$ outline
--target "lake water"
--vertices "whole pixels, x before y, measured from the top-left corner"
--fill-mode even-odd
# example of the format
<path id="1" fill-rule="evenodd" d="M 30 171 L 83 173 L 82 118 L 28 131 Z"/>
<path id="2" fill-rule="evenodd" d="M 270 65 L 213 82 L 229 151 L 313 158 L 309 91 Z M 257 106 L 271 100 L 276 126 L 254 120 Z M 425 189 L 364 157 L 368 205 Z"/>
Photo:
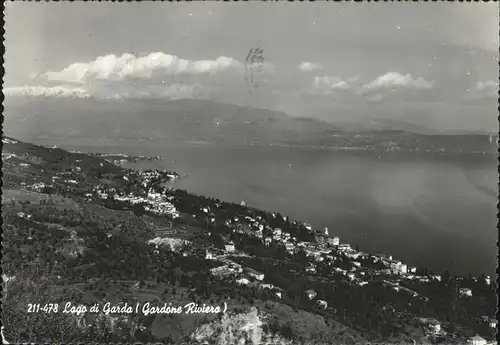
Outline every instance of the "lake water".
<path id="1" fill-rule="evenodd" d="M 50 141 L 62 147 L 87 151 L 124 153 L 138 155 L 161 155 L 165 160 L 139 163 L 134 167 L 170 169 L 189 176 L 177 181 L 175 186 L 189 191 L 239 203 L 244 200 L 247 205 L 288 215 L 293 219 L 306 221 L 316 228 L 328 227 L 331 235 L 339 236 L 341 241 L 359 246 L 361 250 L 374 253 L 386 252 L 410 265 L 424 266 L 437 271 L 448 269 L 455 274 L 480 273 L 495 275 L 497 246 L 496 210 L 497 192 L 497 167 L 495 158 L 479 160 L 461 159 L 447 160 L 384 156 L 354 152 L 337 152 L 329 150 L 276 147 L 234 147 L 226 148 L 207 146 L 167 147 L 161 144 L 128 144 L 96 142 L 92 145 L 73 142 L 72 146 Z"/>

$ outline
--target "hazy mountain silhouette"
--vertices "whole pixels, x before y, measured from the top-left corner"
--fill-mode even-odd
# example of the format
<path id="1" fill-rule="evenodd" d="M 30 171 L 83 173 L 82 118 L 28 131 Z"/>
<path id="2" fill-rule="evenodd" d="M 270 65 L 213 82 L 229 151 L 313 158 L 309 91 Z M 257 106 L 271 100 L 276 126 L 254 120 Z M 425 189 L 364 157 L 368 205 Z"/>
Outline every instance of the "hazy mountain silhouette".
<path id="1" fill-rule="evenodd" d="M 340 129 L 324 121 L 312 119 L 299 119 L 288 117 L 285 113 L 262 109 L 224 104 L 206 100 L 188 99 L 176 100 L 138 99 L 115 100 L 37 97 L 6 100 L 4 129 L 6 134 L 21 138 L 50 137 L 120 138 L 183 141 L 203 141 L 237 143 L 253 142 L 262 143 L 284 140 L 299 140 L 321 134 L 325 129 L 336 130 Z"/>
<path id="2" fill-rule="evenodd" d="M 109 99 L 61 97 L 8 97 L 4 103 L 4 131 L 6 135 L 28 140 L 39 138 L 125 139 L 134 141 L 151 140 L 175 144 L 192 142 L 237 145 L 255 144 L 259 145 L 278 144 L 322 146 L 376 146 L 385 147 L 383 142 L 398 142 L 409 147 L 407 143 L 414 141 L 425 142 L 426 147 L 441 147 L 445 149 L 465 147 L 488 151 L 492 149 L 487 136 L 480 134 L 464 137 L 463 133 L 457 136 L 441 135 L 424 127 L 397 120 L 379 119 L 349 123 L 335 124 L 320 119 L 305 117 L 300 118 L 287 116 L 284 112 L 225 104 L 207 100 L 193 99 L 170 100 L 160 99 Z M 363 133 L 366 139 L 354 140 L 354 133 Z"/>

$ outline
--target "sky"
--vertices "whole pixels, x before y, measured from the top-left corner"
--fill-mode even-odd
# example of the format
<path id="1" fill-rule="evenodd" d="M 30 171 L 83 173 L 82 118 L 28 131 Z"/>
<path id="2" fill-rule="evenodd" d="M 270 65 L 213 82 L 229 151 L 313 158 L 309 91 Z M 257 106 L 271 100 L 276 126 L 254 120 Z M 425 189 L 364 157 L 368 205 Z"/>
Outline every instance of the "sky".
<path id="1" fill-rule="evenodd" d="M 5 13 L 5 96 L 31 97 L 42 95 L 53 97 L 101 97 L 119 100 L 126 97 L 157 98 L 207 98 L 222 102 L 284 111 L 291 116 L 316 117 L 334 122 L 392 119 L 444 130 L 490 130 L 497 127 L 499 3 L 302 3 L 276 2 L 222 3 L 216 2 L 162 3 L 7 3 Z"/>

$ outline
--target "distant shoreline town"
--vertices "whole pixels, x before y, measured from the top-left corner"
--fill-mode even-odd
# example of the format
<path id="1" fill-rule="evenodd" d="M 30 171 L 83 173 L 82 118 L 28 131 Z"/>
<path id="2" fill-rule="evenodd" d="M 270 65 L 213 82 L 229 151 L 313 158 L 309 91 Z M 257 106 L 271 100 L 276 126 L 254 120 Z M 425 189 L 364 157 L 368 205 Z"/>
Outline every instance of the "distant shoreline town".
<path id="1" fill-rule="evenodd" d="M 136 163 L 142 161 L 158 161 L 164 159 L 160 156 L 136 156 L 123 154 L 109 153 L 101 153 L 89 152 L 88 155 L 102 158 L 106 160 L 115 164 Z M 81 153 L 80 151 L 70 151 L 72 152 Z"/>

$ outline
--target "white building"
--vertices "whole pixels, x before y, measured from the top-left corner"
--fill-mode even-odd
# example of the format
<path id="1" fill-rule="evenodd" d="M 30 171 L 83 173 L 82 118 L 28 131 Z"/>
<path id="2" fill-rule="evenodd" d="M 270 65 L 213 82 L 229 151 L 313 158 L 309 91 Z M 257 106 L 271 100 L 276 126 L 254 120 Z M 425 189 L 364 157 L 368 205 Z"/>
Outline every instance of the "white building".
<path id="1" fill-rule="evenodd" d="M 225 244 L 225 250 L 228 252 L 234 252 L 235 250 L 235 246 L 233 242 L 231 241 Z"/>
<path id="2" fill-rule="evenodd" d="M 292 243 L 286 243 L 285 246 L 287 251 L 289 252 L 293 252 L 295 247 L 296 246 Z"/>
<path id="3" fill-rule="evenodd" d="M 434 319 L 426 318 L 420 318 L 420 322 L 424 324 L 428 333 L 431 333 L 436 334 L 441 332 L 441 326 L 440 322 Z"/>
<path id="4" fill-rule="evenodd" d="M 408 272 L 408 268 L 407 264 L 402 264 L 400 270 L 401 274 L 407 274 Z"/>
<path id="5" fill-rule="evenodd" d="M 467 296 L 472 297 L 473 293 L 472 295 L 472 290 L 468 288 L 460 288 L 459 291 L 460 296 Z"/>
<path id="6" fill-rule="evenodd" d="M 491 280 L 490 276 L 486 276 L 485 278 L 485 282 L 488 286 L 489 285 L 491 284 Z"/>
<path id="7" fill-rule="evenodd" d="M 250 281 L 246 278 L 241 278 L 237 280 L 236 279 L 236 283 L 240 285 L 246 285 L 250 283 Z"/>
<path id="8" fill-rule="evenodd" d="M 402 265 L 401 261 L 393 261 L 390 263 L 390 267 L 391 269 L 393 274 L 399 274 L 401 270 L 401 265 Z"/>
<path id="9" fill-rule="evenodd" d="M 262 281 L 263 280 L 265 275 L 262 273 L 256 272 L 258 273 L 253 274 L 255 273 L 250 273 L 248 274 L 258 280 Z"/>
<path id="10" fill-rule="evenodd" d="M 310 300 L 314 299 L 316 297 L 317 293 L 317 292 L 311 289 L 309 290 L 308 291 L 307 289 L 306 294 Z"/>
<path id="11" fill-rule="evenodd" d="M 348 244 L 339 244 L 338 246 L 339 250 L 350 250 L 351 248 L 352 247 Z"/>
<path id="12" fill-rule="evenodd" d="M 212 254 L 211 252 L 207 250 L 206 253 L 205 259 L 209 260 L 213 260 L 214 258 L 213 252 Z"/>
<path id="13" fill-rule="evenodd" d="M 339 241 L 339 237 L 333 237 L 333 244 L 334 246 L 338 246 L 340 242 Z"/>
<path id="14" fill-rule="evenodd" d="M 328 305 L 326 301 L 322 300 L 317 300 L 317 305 L 322 308 L 325 309 L 327 309 Z"/>
<path id="15" fill-rule="evenodd" d="M 496 328 L 497 326 L 497 320 L 495 319 L 490 319 L 489 322 L 489 326 L 492 328 Z"/>
<path id="16" fill-rule="evenodd" d="M 439 275 L 434 275 L 433 274 L 432 279 L 439 281 L 441 281 L 441 276 Z"/>
<path id="17" fill-rule="evenodd" d="M 228 270 L 228 265 L 224 265 L 222 266 L 217 267 L 210 269 L 210 270 L 213 275 L 217 275 L 222 273 Z"/>
<path id="18" fill-rule="evenodd" d="M 316 268 L 314 267 L 307 267 L 306 270 L 306 272 L 312 273 L 316 273 Z"/>
<path id="19" fill-rule="evenodd" d="M 487 343 L 487 341 L 483 338 L 477 335 L 468 340 L 468 343 L 472 345 L 486 345 Z"/>
<path id="20" fill-rule="evenodd" d="M 18 217 L 27 219 L 31 219 L 32 217 L 32 216 L 27 214 L 23 212 L 18 212 L 17 215 Z"/>
<path id="21" fill-rule="evenodd" d="M 245 268 L 244 271 L 250 276 L 258 280 L 262 281 L 264 278 L 264 274 L 256 271 L 250 268 Z"/>
<path id="22" fill-rule="evenodd" d="M 325 227 L 324 231 L 324 235 L 327 236 L 329 236 L 329 232 L 328 227 Z"/>
<path id="23" fill-rule="evenodd" d="M 441 331 L 441 327 L 440 323 L 436 322 L 432 323 L 429 323 L 428 327 L 431 332 L 435 333 L 439 333 Z"/>

